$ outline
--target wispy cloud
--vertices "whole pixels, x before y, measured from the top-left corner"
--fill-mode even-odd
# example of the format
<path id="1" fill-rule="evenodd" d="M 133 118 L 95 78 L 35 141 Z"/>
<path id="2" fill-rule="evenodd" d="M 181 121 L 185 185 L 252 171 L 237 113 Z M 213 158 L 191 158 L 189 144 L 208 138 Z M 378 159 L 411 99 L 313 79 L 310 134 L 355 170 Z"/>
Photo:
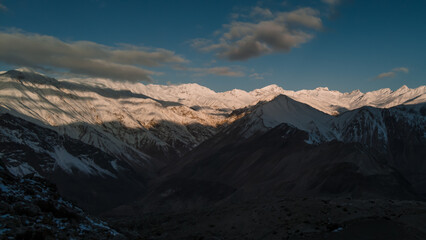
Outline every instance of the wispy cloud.
<path id="1" fill-rule="evenodd" d="M 215 75 L 219 76 L 236 77 L 240 77 L 245 76 L 244 72 L 238 70 L 234 70 L 229 67 L 218 67 L 198 68 L 191 68 L 180 66 L 174 66 L 175 70 L 186 71 L 195 73 L 196 76 Z"/>
<path id="2" fill-rule="evenodd" d="M 377 76 L 376 75 L 376 79 L 388 78 L 392 78 L 396 76 L 396 73 L 391 71 L 392 72 L 386 72 L 382 73 Z"/>
<path id="3" fill-rule="evenodd" d="M 201 75 L 216 75 L 221 76 L 236 77 L 240 77 L 244 76 L 244 73 L 240 71 L 235 71 L 228 67 L 213 67 L 211 68 L 192 68 L 191 70 L 195 72 L 197 72 Z"/>
<path id="4" fill-rule="evenodd" d="M 265 79 L 265 76 L 271 75 L 272 74 L 268 72 L 260 73 L 255 72 L 255 73 L 250 74 L 249 77 L 254 79 L 261 80 Z"/>
<path id="5" fill-rule="evenodd" d="M 322 0 L 322 2 L 330 5 L 333 6 L 337 5 L 341 3 L 341 0 Z"/>
<path id="6" fill-rule="evenodd" d="M 196 49 L 203 51 L 205 51 L 205 47 L 213 44 L 213 41 L 208 39 L 201 38 L 198 38 L 187 41 L 186 43 L 189 43 L 190 46 Z"/>
<path id="7" fill-rule="evenodd" d="M 314 37 L 313 32 L 323 29 L 322 21 L 317 10 L 307 7 L 288 12 L 282 12 L 272 13 L 269 9 L 255 8 L 251 11 L 257 15 L 269 16 L 271 12 L 270 19 L 266 20 L 240 21 L 235 21 L 224 25 L 221 33 L 219 39 L 215 41 L 204 39 L 198 39 L 193 42 L 192 46 L 204 52 L 216 52 L 218 57 L 234 61 L 240 61 L 268 54 L 280 52 L 286 52 L 307 42 Z"/>
<path id="8" fill-rule="evenodd" d="M 390 70 L 392 71 L 382 73 L 376 76 L 375 79 L 392 78 L 396 76 L 398 72 L 407 73 L 409 73 L 409 69 L 405 67 L 400 67 Z"/>
<path id="9" fill-rule="evenodd" d="M 409 69 L 405 67 L 398 67 L 400 68 L 395 68 L 391 70 L 395 72 L 400 72 L 409 73 Z"/>
<path id="10" fill-rule="evenodd" d="M 259 80 L 263 80 L 264 79 L 263 75 L 262 75 L 258 73 L 253 73 L 248 76 L 251 78 L 258 79 Z"/>
<path id="11" fill-rule="evenodd" d="M 340 12 L 338 8 L 342 5 L 351 1 L 346 0 L 321 0 L 322 2 L 328 6 L 328 13 L 327 13 L 329 18 L 331 19 L 335 19 L 340 16 Z"/>
<path id="12" fill-rule="evenodd" d="M 0 11 L 7 11 L 8 9 L 4 4 L 0 3 Z"/>
<path id="13" fill-rule="evenodd" d="M 270 9 L 264 8 L 257 6 L 255 7 L 253 7 L 251 12 L 250 15 L 250 16 L 254 18 L 257 17 L 268 18 L 272 18 L 274 16 Z"/>
<path id="14" fill-rule="evenodd" d="M 187 60 L 171 51 L 163 49 L 154 49 L 142 48 L 130 45 L 121 45 L 114 47 L 104 45 L 88 41 L 66 42 L 51 36 L 18 32 L 0 32 L 0 61 L 7 64 L 30 67 L 37 69 L 54 68 L 62 69 L 74 74 L 80 74 L 95 77 L 109 78 L 118 81 L 150 81 L 152 75 L 159 74 L 153 71 L 142 68 L 141 66 L 152 67 L 159 66 L 170 63 L 176 64 L 188 62 Z"/>

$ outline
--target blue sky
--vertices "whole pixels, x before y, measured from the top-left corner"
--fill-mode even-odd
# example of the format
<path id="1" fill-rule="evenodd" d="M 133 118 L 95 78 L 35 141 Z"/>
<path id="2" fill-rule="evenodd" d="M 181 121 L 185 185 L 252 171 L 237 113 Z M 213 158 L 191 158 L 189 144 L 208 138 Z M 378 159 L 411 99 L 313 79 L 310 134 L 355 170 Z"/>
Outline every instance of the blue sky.
<path id="1" fill-rule="evenodd" d="M 341 91 L 351 91 L 357 89 L 367 91 L 388 87 L 394 90 L 403 85 L 413 88 L 426 84 L 426 13 L 426 0 L 405 1 L 387 0 L 368 1 L 354 0 L 279 1 L 267 0 L 261 1 L 237 0 L 191 1 L 160 0 L 154 1 L 107 1 L 97 0 L 75 1 L 40 1 L 0 0 L 0 70 L 26 66 L 40 71 L 78 74 L 82 76 L 108 77 L 118 81 L 131 80 L 164 84 L 196 82 L 217 91 L 223 91 L 235 88 L 250 90 L 272 84 L 276 84 L 286 89 L 311 89 L 322 86 Z"/>

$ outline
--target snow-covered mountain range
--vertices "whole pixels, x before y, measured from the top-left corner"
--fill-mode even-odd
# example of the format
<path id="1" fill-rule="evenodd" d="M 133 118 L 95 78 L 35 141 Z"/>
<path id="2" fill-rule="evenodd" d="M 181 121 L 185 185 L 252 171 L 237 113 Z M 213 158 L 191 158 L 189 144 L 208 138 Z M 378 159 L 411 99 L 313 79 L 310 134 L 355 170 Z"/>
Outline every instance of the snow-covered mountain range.
<path id="1" fill-rule="evenodd" d="M 99 148 L 121 159 L 128 161 L 149 161 L 150 157 L 165 159 L 180 156 L 216 133 L 219 126 L 235 121 L 229 114 L 234 110 L 254 105 L 260 101 L 269 101 L 281 94 L 308 105 L 325 113 L 333 115 L 365 106 L 387 108 L 403 104 L 410 105 L 426 101 L 426 86 L 410 89 L 404 86 L 394 92 L 387 89 L 364 93 L 357 91 L 342 93 L 322 88 L 311 90 L 291 91 L 272 85 L 249 92 L 237 89 L 230 91 L 217 93 L 205 87 L 195 84 L 172 85 L 168 86 L 136 83 L 118 82 L 102 79 L 68 79 L 56 80 L 28 70 L 23 69 L 9 71 L 0 75 L 0 106 L 4 111 L 9 112 L 38 121 L 62 133 Z M 271 109 L 272 114 L 286 115 L 286 109 Z M 322 120 L 327 122 L 329 117 L 323 115 Z M 271 104 L 264 107 L 270 108 Z"/>
<path id="2" fill-rule="evenodd" d="M 212 204 L 239 202 L 262 198 L 265 202 L 278 195 L 293 197 L 338 197 L 408 199 L 423 199 L 426 195 L 426 162 L 424 158 L 426 154 L 426 103 L 411 105 L 400 105 L 390 108 L 378 108 L 367 106 L 345 112 L 336 116 L 329 115 L 314 108 L 284 95 L 280 95 L 268 102 L 262 102 L 243 111 L 242 116 L 191 151 L 178 161 L 167 168 L 156 182 L 156 187 L 137 205 L 136 209 L 160 211 L 180 210 L 197 206 L 208 206 Z"/>
<path id="3" fill-rule="evenodd" d="M 0 150 L 0 156 L 7 169 L 17 176 L 32 174 L 43 176 L 58 184 L 60 192 L 93 211 L 104 210 L 146 194 L 149 181 L 159 182 L 151 185 L 161 187 L 148 190 L 163 197 L 164 192 L 157 190 L 172 191 L 178 183 L 184 185 L 201 178 L 211 187 L 219 187 L 225 196 L 246 185 L 245 180 L 261 185 L 272 179 L 269 174 L 279 174 L 278 170 L 270 170 L 276 166 L 284 172 L 283 166 L 287 166 L 296 171 L 311 171 L 303 166 L 288 165 L 288 159 L 307 158 L 305 164 L 322 167 L 316 162 L 319 158 L 345 165 L 347 163 L 331 152 L 339 148 L 346 149 L 343 155 L 352 165 L 349 174 L 361 174 L 359 179 L 372 175 L 377 177 L 385 175 L 395 183 L 391 186 L 400 188 L 406 185 L 399 180 L 399 174 L 406 178 L 417 192 L 401 195 L 408 196 L 425 193 L 417 191 L 426 186 L 426 181 L 413 173 L 416 168 L 423 174 L 426 165 L 419 160 L 421 150 L 426 144 L 426 86 L 410 89 L 404 86 L 395 91 L 385 89 L 364 93 L 357 90 L 349 93 L 343 93 L 325 88 L 295 91 L 285 90 L 275 84 L 248 92 L 236 89 L 225 92 L 216 92 L 197 84 L 165 85 L 119 82 L 103 79 L 54 79 L 26 69 L 19 69 L 0 73 L 0 137 L 3 146 Z M 265 172 L 265 176 L 250 178 L 250 164 L 243 163 L 248 159 L 259 166 L 255 171 Z M 95 201 L 103 197 L 112 197 L 112 202 L 97 210 Z M 77 186 L 87 181 L 83 194 L 76 194 L 79 190 Z M 297 173 L 279 181 L 297 181 Z M 118 191 L 114 191 L 107 187 L 117 187 L 123 184 L 129 187 Z M 211 175 L 219 169 L 224 170 L 219 179 Z M 271 149 L 265 145 L 270 135 L 274 142 Z M 274 163 L 269 165 L 259 160 L 272 158 Z M 289 154 L 286 159 L 278 157 L 278 153 Z M 411 142 L 410 147 L 398 143 L 402 141 Z M 297 150 L 286 150 L 287 143 Z M 390 165 L 383 165 L 382 160 L 387 158 Z M 304 185 L 296 188 L 301 192 L 306 190 Z M 181 181 L 169 176 L 182 176 Z M 397 146 L 405 146 L 397 151 Z M 124 199 L 113 198 L 119 195 Z M 255 143 L 259 143 L 259 152 Z M 263 151 L 271 151 L 259 155 Z"/>
<path id="4" fill-rule="evenodd" d="M 92 212 L 99 212 L 119 204 L 125 203 L 127 199 L 140 195 L 146 190 L 147 181 L 155 177 L 156 173 L 152 171 L 152 167 L 141 164 L 130 164 L 108 154 L 97 148 L 67 136 L 62 135 L 51 129 L 45 128 L 9 114 L 0 114 L 0 158 L 7 171 L 17 177 L 33 176 L 42 177 L 56 184 L 60 194 L 70 200 L 78 202 L 80 206 Z"/>

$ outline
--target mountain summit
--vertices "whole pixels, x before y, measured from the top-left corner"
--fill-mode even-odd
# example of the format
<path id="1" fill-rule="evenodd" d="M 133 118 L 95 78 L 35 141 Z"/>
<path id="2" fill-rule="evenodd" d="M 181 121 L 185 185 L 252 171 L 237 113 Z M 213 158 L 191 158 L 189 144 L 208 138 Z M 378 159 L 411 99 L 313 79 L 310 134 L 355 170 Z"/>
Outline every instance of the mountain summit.
<path id="1" fill-rule="evenodd" d="M 290 199 L 313 199 L 313 204 L 327 204 L 330 199 L 355 199 L 362 202 L 372 199 L 395 201 L 403 200 L 416 201 L 426 198 L 426 164 L 424 160 L 426 153 L 426 86 L 410 89 L 404 86 L 395 91 L 385 89 L 364 93 L 357 91 L 343 93 L 322 87 L 311 90 L 292 91 L 273 85 L 247 92 L 237 89 L 225 92 L 215 92 L 198 84 L 164 85 L 118 82 L 102 79 L 56 79 L 25 70 L 13 70 L 0 74 L 0 154 L 2 170 L 16 180 L 34 177 L 53 182 L 62 196 L 74 202 L 90 213 L 116 217 L 123 216 L 137 222 L 139 216 L 158 216 L 160 220 L 155 222 L 168 222 L 157 213 L 184 213 L 199 216 L 200 212 L 217 207 L 239 212 L 245 203 L 257 205 L 273 201 L 282 201 L 283 196 Z M 328 223 L 322 231 L 338 230 L 335 225 Z M 29 201 L 30 206 L 37 206 L 37 202 Z M 110 227 L 96 230 L 108 232 Z M 133 224 L 129 232 L 135 232 Z"/>

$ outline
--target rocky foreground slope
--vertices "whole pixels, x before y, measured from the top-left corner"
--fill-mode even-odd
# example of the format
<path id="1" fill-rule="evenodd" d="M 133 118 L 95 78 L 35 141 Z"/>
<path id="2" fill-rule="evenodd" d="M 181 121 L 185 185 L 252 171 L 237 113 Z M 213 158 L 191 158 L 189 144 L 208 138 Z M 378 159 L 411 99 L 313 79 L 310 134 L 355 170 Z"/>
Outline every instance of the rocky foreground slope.
<path id="1" fill-rule="evenodd" d="M 99 149 L 65 135 L 61 135 L 53 130 L 27 121 L 9 114 L 0 114 L 0 157 L 6 169 L 16 177 L 23 177 L 30 175 L 42 177 L 57 185 L 60 194 L 68 199 L 75 201 L 80 206 L 93 213 L 103 211 L 121 204 L 142 195 L 146 189 L 147 182 L 154 177 L 157 173 L 147 171 L 150 167 L 137 162 L 131 165 L 103 152 Z"/>
<path id="2" fill-rule="evenodd" d="M 96 218 L 89 215 L 69 201 L 63 199 L 58 193 L 54 185 L 39 177 L 33 175 L 28 175 L 23 178 L 16 178 L 5 168 L 4 164 L 0 162 L 0 239 L 125 239 L 125 237 L 112 228 L 106 223 Z"/>

